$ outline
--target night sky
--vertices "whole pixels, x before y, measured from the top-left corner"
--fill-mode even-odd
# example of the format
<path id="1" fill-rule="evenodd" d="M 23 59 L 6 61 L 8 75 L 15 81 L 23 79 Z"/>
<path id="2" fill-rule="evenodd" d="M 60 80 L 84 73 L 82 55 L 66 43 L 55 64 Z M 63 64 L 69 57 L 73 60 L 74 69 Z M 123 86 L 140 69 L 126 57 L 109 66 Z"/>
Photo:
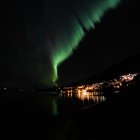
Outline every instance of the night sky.
<path id="1" fill-rule="evenodd" d="M 9 1 L 11 0 L 1 3 L 1 27 L 0 62 L 0 86 L 21 87 L 30 87 L 34 88 L 55 85 L 56 80 L 59 85 L 71 83 L 78 80 L 86 78 L 99 72 L 122 60 L 128 56 L 133 54 L 139 51 L 139 43 L 138 38 L 139 30 L 138 26 L 139 14 L 139 8 L 136 0 L 93 0 L 41 0 L 43 1 L 35 0 L 21 0 Z"/>

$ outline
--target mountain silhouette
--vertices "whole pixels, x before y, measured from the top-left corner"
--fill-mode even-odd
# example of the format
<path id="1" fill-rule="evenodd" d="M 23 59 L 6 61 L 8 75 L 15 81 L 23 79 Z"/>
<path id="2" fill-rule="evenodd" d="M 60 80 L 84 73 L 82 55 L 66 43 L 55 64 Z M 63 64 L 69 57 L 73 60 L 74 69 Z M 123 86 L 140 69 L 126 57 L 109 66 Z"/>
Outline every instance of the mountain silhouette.
<path id="1" fill-rule="evenodd" d="M 131 56 L 130 56 L 124 60 L 101 72 L 97 74 L 82 80 L 76 82 L 71 84 L 72 85 L 87 84 L 91 84 L 95 82 L 98 82 L 106 80 L 110 80 L 118 77 L 124 74 L 133 73 L 139 73 L 140 71 L 140 53 L 136 53 L 138 54 L 135 54 Z"/>

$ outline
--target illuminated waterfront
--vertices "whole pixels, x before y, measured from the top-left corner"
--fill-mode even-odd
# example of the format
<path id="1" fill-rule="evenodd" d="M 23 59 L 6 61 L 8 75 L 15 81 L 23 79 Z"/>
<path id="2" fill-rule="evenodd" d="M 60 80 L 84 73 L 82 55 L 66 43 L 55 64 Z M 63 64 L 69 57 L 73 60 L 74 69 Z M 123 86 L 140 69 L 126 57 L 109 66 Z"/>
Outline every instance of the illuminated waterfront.
<path id="1" fill-rule="evenodd" d="M 59 94 L 59 98 L 67 98 L 68 99 L 77 98 L 78 101 L 78 99 L 84 102 L 83 103 L 85 102 L 83 101 L 93 102 L 91 103 L 95 102 L 93 103 L 99 103 L 105 101 L 106 98 L 104 97 L 102 92 L 88 92 L 85 90 L 80 90 L 82 91 L 78 90 L 77 92 L 69 92 L 61 93 Z"/>
<path id="2" fill-rule="evenodd" d="M 100 93 L 107 89 L 116 91 L 117 90 L 121 90 L 121 89 L 129 86 L 130 85 L 134 84 L 134 82 L 135 78 L 140 74 L 138 73 L 130 73 L 132 74 L 128 73 L 130 74 L 125 74 L 113 79 L 105 81 L 98 82 L 90 84 L 83 84 L 76 86 L 69 86 L 61 87 L 58 89 L 60 92 L 61 93 L 66 93 L 70 94 L 72 92 L 81 93 L 86 94 L 86 95 L 91 93 L 91 92 L 95 93 L 99 92 Z"/>

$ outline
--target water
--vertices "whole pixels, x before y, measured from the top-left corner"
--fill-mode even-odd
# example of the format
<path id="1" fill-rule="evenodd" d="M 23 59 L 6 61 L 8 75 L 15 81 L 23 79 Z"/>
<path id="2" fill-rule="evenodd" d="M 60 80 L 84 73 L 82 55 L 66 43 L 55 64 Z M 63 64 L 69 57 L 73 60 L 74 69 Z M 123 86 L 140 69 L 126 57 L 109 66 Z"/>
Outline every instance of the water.
<path id="1" fill-rule="evenodd" d="M 59 113 L 68 112 L 77 111 L 75 110 L 84 109 L 86 107 L 90 107 L 90 106 L 98 104 L 106 100 L 106 97 L 100 92 L 89 92 L 83 91 L 81 92 L 70 92 L 60 93 L 57 102 L 58 100 L 58 103 Z"/>
<path id="2" fill-rule="evenodd" d="M 118 92 L 113 93 L 113 96 L 104 97 L 104 94 L 101 92 L 87 92 L 85 91 L 74 93 L 70 91 L 68 92 L 58 93 L 36 92 L 0 92 L 0 112 L 1 126 L 0 124 L 1 131 L 0 140 L 2 135 L 6 139 L 28 140 L 31 139 L 37 140 L 48 139 L 52 140 L 53 139 L 60 140 L 64 138 L 70 140 L 75 139 L 79 140 L 84 139 L 95 139 L 99 140 L 106 139 L 113 139 L 117 140 L 122 138 L 123 139 L 140 139 L 140 130 L 139 128 L 140 124 L 139 117 L 140 119 L 139 110 L 140 103 L 139 100 L 139 92 L 134 91 Z M 77 111 L 81 109 L 83 111 Z M 58 115 L 62 113 L 64 115 Z"/>
<path id="3" fill-rule="evenodd" d="M 4 93 L 0 93 L 0 105 L 1 113 L 8 115 L 12 115 L 39 116 L 48 116 L 61 114 L 70 113 L 78 110 L 83 109 L 86 107 L 90 107 L 90 106 L 98 104 L 102 102 L 106 99 L 101 92 L 76 92 L 55 93 L 39 92 L 16 92 L 12 93 L 8 92 L 2 92 Z"/>

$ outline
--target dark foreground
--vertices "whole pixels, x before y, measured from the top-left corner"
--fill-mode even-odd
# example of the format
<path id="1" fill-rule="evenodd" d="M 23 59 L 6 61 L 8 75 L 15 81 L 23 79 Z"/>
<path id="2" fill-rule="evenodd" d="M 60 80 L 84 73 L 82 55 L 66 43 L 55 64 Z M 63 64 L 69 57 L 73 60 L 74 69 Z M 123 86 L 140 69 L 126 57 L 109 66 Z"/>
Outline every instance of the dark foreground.
<path id="1" fill-rule="evenodd" d="M 114 96 L 109 96 L 107 100 L 100 104 L 96 105 L 77 111 L 70 113 L 63 114 L 59 115 L 49 116 L 44 112 L 39 111 L 35 113 L 30 113 L 30 110 L 37 108 L 37 104 L 35 108 L 29 108 L 27 115 L 23 109 L 27 110 L 28 103 L 26 99 L 27 104 L 26 107 L 20 105 L 19 111 L 14 111 L 14 106 L 16 106 L 19 104 L 12 105 L 12 107 L 8 107 L 11 105 L 4 104 L 3 98 L 1 99 L 0 126 L 1 130 L 0 131 L 0 139 L 3 140 L 7 139 L 30 140 L 45 140 L 43 139 L 52 140 L 78 140 L 82 139 L 95 140 L 107 140 L 130 139 L 140 139 L 140 114 L 139 116 L 140 108 L 140 100 L 139 102 L 140 92 L 136 89 L 132 89 L 130 90 L 119 94 Z"/>

